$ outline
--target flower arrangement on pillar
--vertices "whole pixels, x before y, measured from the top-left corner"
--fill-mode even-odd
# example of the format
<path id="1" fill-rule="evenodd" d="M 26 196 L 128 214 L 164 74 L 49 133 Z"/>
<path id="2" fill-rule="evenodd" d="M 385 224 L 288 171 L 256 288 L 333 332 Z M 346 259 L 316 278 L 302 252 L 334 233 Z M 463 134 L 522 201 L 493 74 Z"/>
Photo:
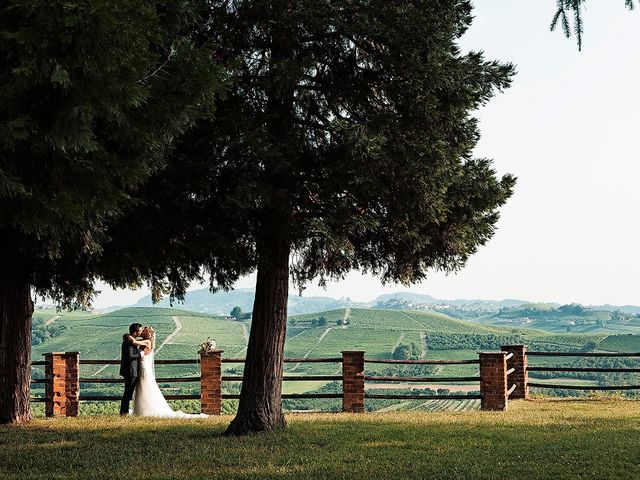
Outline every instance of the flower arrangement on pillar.
<path id="1" fill-rule="evenodd" d="M 204 342 L 200 344 L 198 351 L 199 354 L 207 354 L 212 353 L 215 351 L 216 347 L 216 341 L 208 337 Z"/>

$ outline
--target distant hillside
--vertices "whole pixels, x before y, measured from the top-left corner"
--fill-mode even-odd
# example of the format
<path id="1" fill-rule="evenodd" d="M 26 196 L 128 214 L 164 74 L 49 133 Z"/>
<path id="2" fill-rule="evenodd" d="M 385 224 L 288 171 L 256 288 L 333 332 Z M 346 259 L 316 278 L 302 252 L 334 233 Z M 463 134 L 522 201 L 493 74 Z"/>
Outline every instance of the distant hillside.
<path id="1" fill-rule="evenodd" d="M 510 308 L 502 308 L 499 312 L 491 313 L 472 319 L 483 324 L 499 326 L 517 326 L 542 330 L 550 332 L 564 332 L 602 334 L 607 333 L 640 333 L 640 315 L 623 312 L 619 310 L 610 311 L 588 307 L 577 304 L 572 304 L 557 306 L 553 304 L 526 304 Z"/>
<path id="2" fill-rule="evenodd" d="M 602 305 L 598 305 L 589 307 L 595 310 L 615 311 L 619 311 L 625 313 L 636 314 L 640 314 L 640 306 L 626 305 L 618 306 L 607 304 Z"/>
<path id="3" fill-rule="evenodd" d="M 440 299 L 427 295 L 404 291 L 393 293 L 380 295 L 371 302 L 372 305 L 377 305 L 391 301 L 396 299 L 411 303 L 414 305 L 448 305 L 460 307 L 464 306 L 487 310 L 497 310 L 504 307 L 513 307 L 529 303 L 524 300 L 511 299 L 497 300 L 463 299 L 453 299 L 455 300 Z"/>
<path id="4" fill-rule="evenodd" d="M 531 350 L 572 351 L 639 351 L 640 335 L 620 335 L 634 331 L 640 334 L 640 318 L 631 318 L 625 325 L 620 314 L 602 327 L 589 327 L 587 322 L 613 316 L 610 312 L 595 312 L 573 305 L 565 306 L 564 311 L 547 305 L 537 304 L 504 309 L 499 315 L 482 317 L 480 322 L 455 319 L 436 312 L 345 307 L 309 314 L 289 316 L 284 355 L 289 358 L 338 358 L 344 350 L 363 350 L 369 359 L 402 359 L 475 360 L 481 351 L 495 351 L 505 344 L 527 344 Z M 219 316 L 175 308 L 130 307 L 105 314 L 95 314 L 88 312 L 56 312 L 55 308 L 35 312 L 32 351 L 34 360 L 42 359 L 41 354 L 53 351 L 80 351 L 82 359 L 119 359 L 122 336 L 131 322 L 154 326 L 157 334 L 157 359 L 195 359 L 200 343 L 208 337 L 214 339 L 226 358 L 241 358 L 245 356 L 251 321 L 238 321 Z M 430 387 L 452 391 L 468 391 L 469 385 L 446 383 L 446 378 L 478 376 L 478 365 L 471 363 L 447 365 L 394 365 L 366 362 L 367 375 L 443 377 L 442 383 L 431 383 Z M 339 375 L 342 369 L 338 360 L 325 362 L 289 362 L 284 365 L 286 375 Z M 294 382 L 283 383 L 284 393 L 331 393 L 336 386 L 327 381 Z M 198 366 L 194 364 L 166 365 L 156 364 L 156 375 L 160 377 L 198 376 Z M 118 378 L 118 365 L 81 364 L 81 378 Z M 121 384 L 84 382 L 81 388 L 84 395 L 117 395 L 121 393 Z M 164 392 L 176 394 L 198 394 L 198 382 L 160 385 Z M 591 358 L 584 364 L 579 357 L 567 366 L 630 367 L 623 361 L 596 364 Z M 582 373 L 562 372 L 560 377 L 606 383 L 609 379 L 595 373 L 583 378 Z M 242 374 L 242 364 L 224 363 L 224 371 L 230 375 Z M 568 334 L 560 314 L 575 316 L 574 329 Z M 315 400 L 300 401 L 290 409 L 316 409 Z M 239 382 L 223 382 L 224 393 L 239 393 Z M 44 396 L 44 385 L 35 383 L 31 388 L 35 397 Z M 628 376 L 614 380 L 637 386 L 640 378 Z M 43 366 L 33 366 L 33 378 L 44 378 Z M 536 372 L 534 378 L 554 379 L 553 373 Z M 524 313 L 534 319 L 527 323 L 518 322 Z M 400 389 L 417 387 L 404 383 L 393 387 Z M 545 328 L 547 332 L 530 327 Z M 578 326 L 578 320 L 586 322 Z"/>
<path id="5" fill-rule="evenodd" d="M 235 306 L 239 306 L 243 311 L 252 311 L 255 289 L 238 289 L 227 292 L 218 292 L 213 294 L 206 288 L 187 292 L 184 302 L 176 304 L 177 307 L 189 310 L 220 315 L 227 315 Z M 290 295 L 288 305 L 289 314 L 293 315 L 319 312 L 354 305 L 349 299 L 335 299 L 328 297 L 310 297 Z M 153 305 L 149 294 L 138 301 L 136 306 L 147 307 Z M 163 299 L 157 306 L 169 307 L 169 299 Z"/>
<path id="6" fill-rule="evenodd" d="M 347 298 L 334 299 L 330 297 L 289 295 L 289 315 L 296 315 L 321 312 L 346 307 L 369 308 L 396 310 L 423 310 L 439 312 L 452 317 L 467 320 L 476 320 L 480 317 L 496 314 L 505 309 L 530 308 L 534 306 L 547 309 L 556 309 L 562 306 L 556 303 L 533 303 L 529 301 L 517 299 L 490 300 L 476 299 L 441 299 L 429 295 L 406 291 L 401 291 L 395 293 L 383 294 L 368 302 L 355 302 Z M 239 289 L 213 294 L 206 288 L 187 292 L 184 303 L 176 303 L 176 307 L 187 310 L 226 316 L 236 305 L 246 312 L 252 311 L 255 290 L 251 288 Z M 614 312 L 633 315 L 640 314 L 640 306 L 627 305 L 626 306 L 606 305 L 585 307 L 591 311 Z M 135 306 L 144 307 L 153 306 L 149 295 L 140 299 Z M 157 306 L 170 307 L 168 299 L 164 299 Z M 109 307 L 102 312 L 112 311 L 122 307 Z"/>

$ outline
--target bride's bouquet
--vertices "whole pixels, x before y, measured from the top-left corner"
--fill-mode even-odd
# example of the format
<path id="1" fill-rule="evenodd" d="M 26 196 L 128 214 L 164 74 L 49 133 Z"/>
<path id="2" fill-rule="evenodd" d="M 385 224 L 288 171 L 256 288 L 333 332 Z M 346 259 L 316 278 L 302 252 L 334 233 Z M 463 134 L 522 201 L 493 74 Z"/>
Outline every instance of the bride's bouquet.
<path id="1" fill-rule="evenodd" d="M 216 345 L 216 341 L 208 337 L 202 344 L 201 342 L 198 352 L 200 354 L 213 353 L 211 352 L 215 351 Z"/>

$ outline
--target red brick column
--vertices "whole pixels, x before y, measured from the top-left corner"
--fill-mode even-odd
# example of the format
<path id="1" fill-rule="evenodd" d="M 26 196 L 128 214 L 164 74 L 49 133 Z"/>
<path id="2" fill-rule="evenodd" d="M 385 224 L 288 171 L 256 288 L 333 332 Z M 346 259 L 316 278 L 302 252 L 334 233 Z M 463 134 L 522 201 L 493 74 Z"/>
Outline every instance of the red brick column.
<path id="1" fill-rule="evenodd" d="M 364 351 L 342 351 L 342 358 L 343 386 L 343 411 L 348 412 L 359 413 L 364 412 L 364 395 L 365 391 L 364 372 Z"/>
<path id="2" fill-rule="evenodd" d="M 48 381 L 46 384 L 46 395 L 45 412 L 47 417 L 63 416 L 74 417 L 78 415 L 79 409 L 79 352 L 53 352 L 44 354 L 46 362 L 45 371 L 45 376 Z"/>
<path id="3" fill-rule="evenodd" d="M 513 356 L 507 361 L 507 368 L 509 369 L 513 368 L 515 370 L 510 374 L 508 376 L 508 386 L 515 384 L 516 387 L 509 397 L 511 399 L 524 399 L 529 397 L 527 362 L 527 345 L 510 345 L 508 346 L 502 346 L 500 349 L 508 354 L 513 352 Z"/>
<path id="4" fill-rule="evenodd" d="M 481 398 L 481 410 L 507 410 L 507 397 L 506 352 L 500 352 L 498 353 L 480 353 Z"/>
<path id="5" fill-rule="evenodd" d="M 200 359 L 201 381 L 201 412 L 213 415 L 220 415 L 221 411 L 221 362 L 222 350 L 216 350 L 210 353 L 200 353 Z"/>

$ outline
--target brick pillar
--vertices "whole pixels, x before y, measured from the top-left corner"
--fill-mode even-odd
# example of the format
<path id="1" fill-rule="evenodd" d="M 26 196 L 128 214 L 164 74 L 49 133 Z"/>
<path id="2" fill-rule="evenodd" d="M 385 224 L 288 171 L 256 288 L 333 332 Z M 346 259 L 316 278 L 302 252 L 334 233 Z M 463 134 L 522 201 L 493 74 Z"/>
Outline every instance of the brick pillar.
<path id="1" fill-rule="evenodd" d="M 507 382 L 505 352 L 497 353 L 480 353 L 481 399 L 481 410 L 500 410 L 502 411 L 507 409 Z"/>
<path id="2" fill-rule="evenodd" d="M 365 392 L 364 371 L 364 351 L 342 351 L 342 358 L 343 386 L 343 411 L 348 412 L 359 413 L 364 412 L 364 396 Z"/>
<path id="3" fill-rule="evenodd" d="M 529 397 L 527 362 L 527 345 L 510 345 L 508 346 L 502 346 L 500 350 L 508 354 L 513 352 L 513 356 L 507 361 L 507 368 L 509 369 L 514 368 L 514 371 L 508 375 L 508 386 L 515 384 L 516 387 L 509 397 L 511 399 L 524 399 Z"/>
<path id="4" fill-rule="evenodd" d="M 46 362 L 45 371 L 45 376 L 47 380 L 46 387 L 46 393 L 45 412 L 47 417 L 65 416 L 70 417 L 74 417 L 78 415 L 79 409 L 79 352 L 53 352 L 44 354 Z"/>
<path id="5" fill-rule="evenodd" d="M 221 411 L 221 362 L 222 350 L 216 350 L 211 353 L 200 353 L 201 389 L 201 412 L 212 415 L 220 415 Z"/>

